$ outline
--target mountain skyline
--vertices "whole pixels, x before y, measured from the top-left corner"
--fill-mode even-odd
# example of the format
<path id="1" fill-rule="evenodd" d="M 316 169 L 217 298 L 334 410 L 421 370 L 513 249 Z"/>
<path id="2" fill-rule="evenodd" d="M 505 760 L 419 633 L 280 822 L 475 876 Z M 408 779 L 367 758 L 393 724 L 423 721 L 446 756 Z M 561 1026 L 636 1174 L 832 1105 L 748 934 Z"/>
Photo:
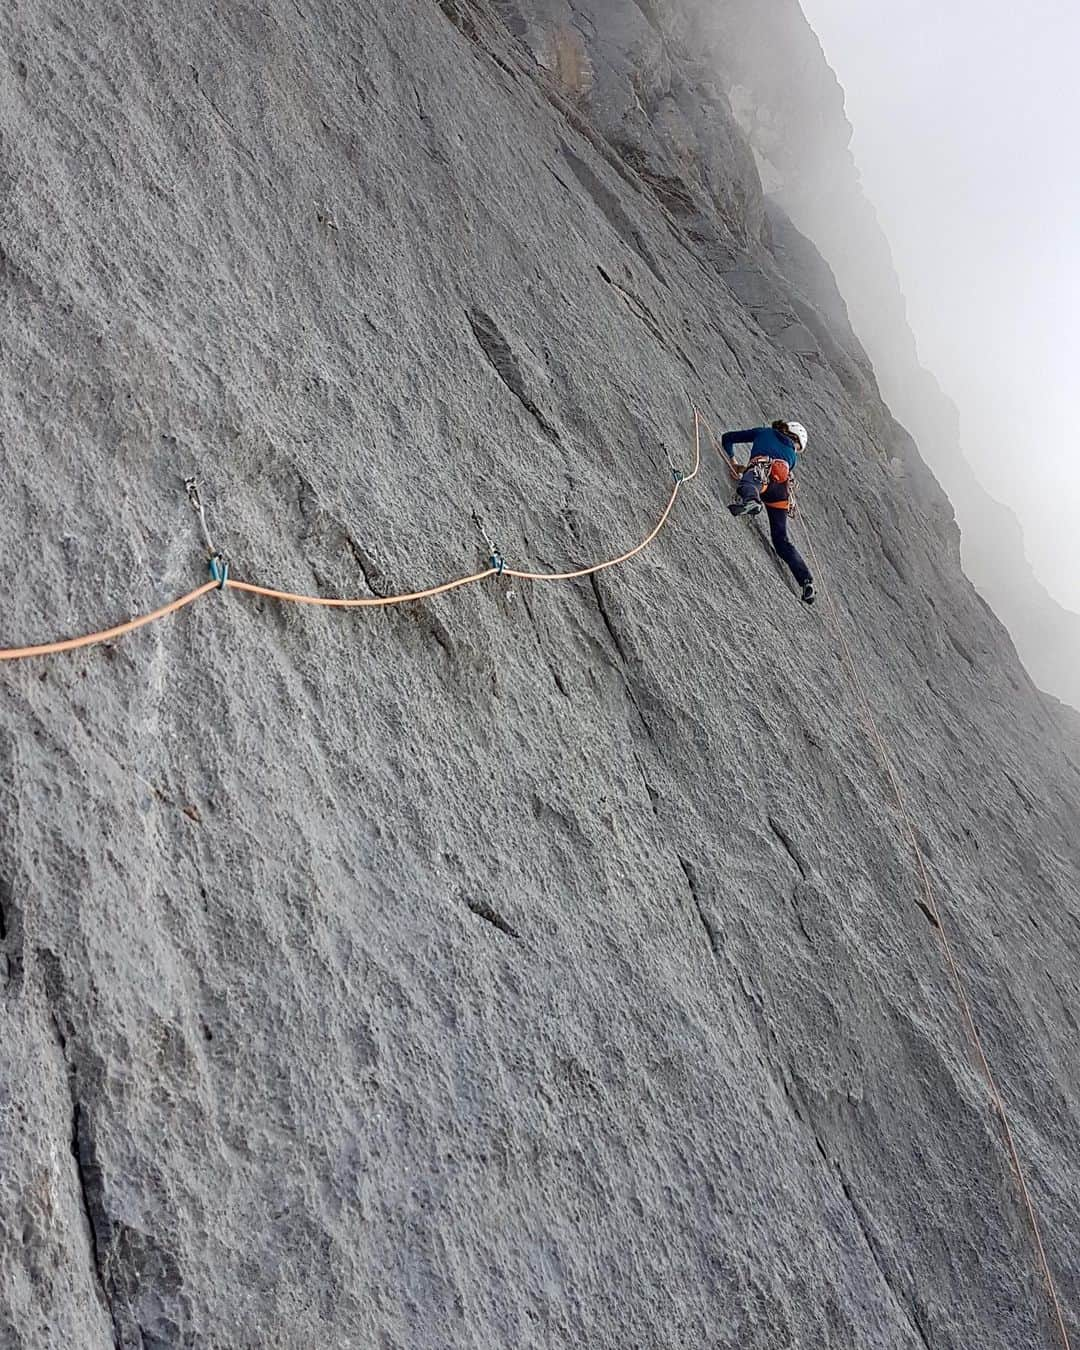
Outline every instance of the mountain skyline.
<path id="1" fill-rule="evenodd" d="M 940 8 L 926 0 L 910 0 L 884 24 L 878 11 L 851 0 L 804 0 L 804 10 L 844 91 L 853 152 L 866 190 L 889 241 L 921 358 L 960 408 L 962 447 L 982 485 L 1019 518 L 1032 568 L 1054 598 L 1080 613 L 1080 538 L 1073 519 L 1080 502 L 1080 460 L 1068 431 L 1080 346 L 1074 319 L 1080 300 L 1074 224 L 1080 210 L 1076 112 L 1068 74 L 1080 37 L 1078 12 L 1040 3 L 1022 14 L 998 0 Z M 954 501 L 963 527 L 966 503 Z"/>

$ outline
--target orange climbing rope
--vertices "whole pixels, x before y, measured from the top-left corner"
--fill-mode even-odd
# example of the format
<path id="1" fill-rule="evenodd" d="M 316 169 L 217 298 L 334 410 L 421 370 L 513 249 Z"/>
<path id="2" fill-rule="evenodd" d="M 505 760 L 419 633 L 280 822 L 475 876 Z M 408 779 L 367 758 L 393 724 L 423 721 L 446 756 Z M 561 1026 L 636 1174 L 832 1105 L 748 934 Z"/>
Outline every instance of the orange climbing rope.
<path id="1" fill-rule="evenodd" d="M 491 568 L 419 591 L 385 596 L 346 598 L 329 598 L 299 593 L 287 592 L 229 578 L 224 583 L 225 588 L 265 597 L 284 602 L 336 608 L 373 608 L 386 607 L 431 598 L 478 582 L 497 574 L 497 568 Z"/>
<path id="2" fill-rule="evenodd" d="M 963 1021 L 987 1085 L 992 1103 L 1000 1121 L 1005 1146 L 1032 1233 L 1039 1271 L 1046 1288 L 1064 1350 L 1072 1350 L 1060 1299 L 1046 1252 L 1038 1217 L 1005 1105 L 980 1035 L 959 963 L 954 953 L 916 829 L 884 738 L 875 719 L 837 608 L 829 592 L 824 590 L 832 627 L 843 653 L 849 681 L 861 706 L 870 737 L 875 746 L 898 809 L 903 819 L 904 831 L 911 845 L 923 894 L 941 941 L 944 956 L 957 997 Z M 819 575 L 820 567 L 803 515 L 802 527 L 815 575 Z"/>
<path id="3" fill-rule="evenodd" d="M 211 580 L 156 610 L 102 631 L 39 645 L 0 650 L 0 662 L 58 654 L 110 641 L 173 614 L 214 590 L 227 588 L 284 602 L 336 608 L 380 608 L 432 598 L 500 575 L 530 581 L 565 581 L 581 578 L 624 564 L 647 549 L 667 524 L 683 486 L 698 476 L 701 462 L 700 428 L 704 425 L 715 448 L 719 449 L 714 431 L 701 413 L 694 408 L 694 468 L 685 476 L 673 470 L 675 481 L 659 521 L 638 545 L 615 557 L 567 572 L 540 573 L 497 566 L 417 591 L 386 596 L 331 598 L 287 592 L 228 578 Z M 851 680 L 911 842 L 927 906 L 934 919 L 965 1023 L 999 1117 L 1006 1146 L 1031 1227 L 1039 1266 L 1054 1310 L 1064 1350 L 1071 1350 L 1064 1315 L 1044 1246 L 1037 1215 L 1008 1116 L 980 1036 L 958 962 L 953 952 L 916 831 L 883 736 L 878 728 L 832 598 L 825 592 L 835 634 L 842 647 Z M 804 520 L 804 533 L 816 574 L 821 570 Z"/>
<path id="4" fill-rule="evenodd" d="M 117 638 L 165 617 L 192 603 L 217 587 L 217 581 L 210 581 L 158 609 L 108 629 L 76 637 L 33 646 L 4 649 L 0 649 L 0 660 L 15 660 L 61 653 L 102 643 Z"/>
<path id="5" fill-rule="evenodd" d="M 192 603 L 213 590 L 226 588 L 283 602 L 334 608 L 382 608 L 432 598 L 501 575 L 516 579 L 536 581 L 562 581 L 580 578 L 621 565 L 643 552 L 658 536 L 668 521 L 683 486 L 698 476 L 701 461 L 700 434 L 701 414 L 694 409 L 694 468 L 685 476 L 673 470 L 675 481 L 667 503 L 655 526 L 639 544 L 616 557 L 568 572 L 542 573 L 493 566 L 478 572 L 420 590 L 387 596 L 332 598 L 288 592 L 229 578 L 210 581 L 181 597 L 149 613 L 111 628 L 77 637 L 33 646 L 0 649 L 0 661 L 11 661 L 66 652 L 106 642 L 159 620 Z"/>
<path id="6" fill-rule="evenodd" d="M 574 580 L 622 565 L 646 550 L 663 529 L 673 510 L 682 487 L 697 477 L 700 470 L 700 424 L 704 424 L 704 418 L 695 409 L 694 420 L 694 467 L 690 473 L 676 477 L 669 499 L 657 523 L 641 542 L 631 549 L 615 557 L 571 571 L 546 573 L 495 567 L 417 592 L 384 597 L 330 598 L 287 592 L 229 579 L 224 583 L 226 587 L 286 602 L 341 608 L 380 607 L 426 599 L 500 575 L 513 579 L 546 582 Z"/>
<path id="7" fill-rule="evenodd" d="M 874 718 L 866 691 L 831 594 L 824 591 L 832 627 L 843 652 L 847 676 L 862 710 L 870 737 L 875 747 L 903 820 L 904 831 L 911 845 L 927 908 L 935 923 L 965 1026 L 988 1088 L 992 1103 L 1000 1121 L 1005 1146 L 1032 1233 L 1038 1268 L 1045 1285 L 1064 1350 L 1072 1350 L 1059 1295 L 1046 1252 L 1037 1213 L 1004 1102 L 981 1038 L 959 964 L 952 947 L 914 823 L 884 738 Z M 801 522 L 815 575 L 820 574 L 820 565 L 802 514 Z M 711 426 L 702 414 L 696 415 L 706 429 L 715 450 L 721 449 Z"/>
<path id="8" fill-rule="evenodd" d="M 682 487 L 697 477 L 701 467 L 700 425 L 707 425 L 703 416 L 695 408 L 694 413 L 694 467 L 685 477 L 676 473 L 675 480 L 669 499 L 656 525 L 638 545 L 617 557 L 576 570 L 558 573 L 542 573 L 505 569 L 503 574 L 517 579 L 537 581 L 560 581 L 576 579 L 621 565 L 644 551 L 663 529 L 675 505 Z"/>
<path id="9" fill-rule="evenodd" d="M 711 425 L 702 413 L 697 413 L 697 417 L 708 433 L 713 448 L 727 465 L 730 476 L 737 482 L 741 476 L 741 472 L 737 471 L 729 456 L 723 449 Z"/>

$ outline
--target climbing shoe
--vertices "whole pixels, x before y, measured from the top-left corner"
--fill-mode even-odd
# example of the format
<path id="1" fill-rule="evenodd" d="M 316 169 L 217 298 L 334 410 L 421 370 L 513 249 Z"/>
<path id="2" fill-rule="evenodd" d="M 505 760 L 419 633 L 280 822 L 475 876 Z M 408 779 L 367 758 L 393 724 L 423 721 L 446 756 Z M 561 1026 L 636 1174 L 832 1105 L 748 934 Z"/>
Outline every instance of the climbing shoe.
<path id="1" fill-rule="evenodd" d="M 760 501 L 739 499 L 729 505 L 728 509 L 733 516 L 752 515 L 759 513 L 762 509 Z"/>
<path id="2" fill-rule="evenodd" d="M 803 583 L 801 590 L 801 600 L 808 605 L 814 604 L 816 597 L 815 588 L 811 579 Z"/>

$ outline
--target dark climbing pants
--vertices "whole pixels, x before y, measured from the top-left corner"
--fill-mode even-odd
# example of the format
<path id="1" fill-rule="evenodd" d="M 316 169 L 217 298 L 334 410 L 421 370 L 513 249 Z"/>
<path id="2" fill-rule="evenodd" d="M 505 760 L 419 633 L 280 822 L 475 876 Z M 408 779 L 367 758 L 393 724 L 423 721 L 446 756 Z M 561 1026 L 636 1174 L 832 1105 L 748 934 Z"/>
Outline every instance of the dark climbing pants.
<path id="1" fill-rule="evenodd" d="M 765 460 L 752 464 L 745 469 L 739 482 L 737 490 L 738 497 L 743 501 L 760 500 L 761 491 L 768 480 L 769 461 Z"/>
<path id="2" fill-rule="evenodd" d="M 785 509 L 767 508 L 771 539 L 775 551 L 790 569 L 797 583 L 801 586 L 812 579 L 810 571 L 802 556 L 788 537 L 787 531 L 789 510 Z"/>

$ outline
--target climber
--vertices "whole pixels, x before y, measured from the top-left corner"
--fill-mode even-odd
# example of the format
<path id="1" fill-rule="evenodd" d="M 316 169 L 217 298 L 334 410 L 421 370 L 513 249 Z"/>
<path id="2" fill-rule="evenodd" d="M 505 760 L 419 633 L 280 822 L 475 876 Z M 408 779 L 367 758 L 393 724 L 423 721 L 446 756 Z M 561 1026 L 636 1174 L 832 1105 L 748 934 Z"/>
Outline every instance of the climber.
<path id="1" fill-rule="evenodd" d="M 808 435 L 802 423 L 777 420 L 768 426 L 724 433 L 721 439 L 722 449 L 729 459 L 732 475 L 740 477 L 736 500 L 728 506 L 732 515 L 757 514 L 765 506 L 768 515 L 772 544 L 779 557 L 787 564 L 801 590 L 801 599 L 808 604 L 814 604 L 815 594 L 812 576 L 802 556 L 788 537 L 787 531 L 791 500 L 792 475 L 800 453 L 805 451 Z M 735 462 L 733 450 L 734 445 L 745 443 L 751 446 L 746 466 Z"/>

